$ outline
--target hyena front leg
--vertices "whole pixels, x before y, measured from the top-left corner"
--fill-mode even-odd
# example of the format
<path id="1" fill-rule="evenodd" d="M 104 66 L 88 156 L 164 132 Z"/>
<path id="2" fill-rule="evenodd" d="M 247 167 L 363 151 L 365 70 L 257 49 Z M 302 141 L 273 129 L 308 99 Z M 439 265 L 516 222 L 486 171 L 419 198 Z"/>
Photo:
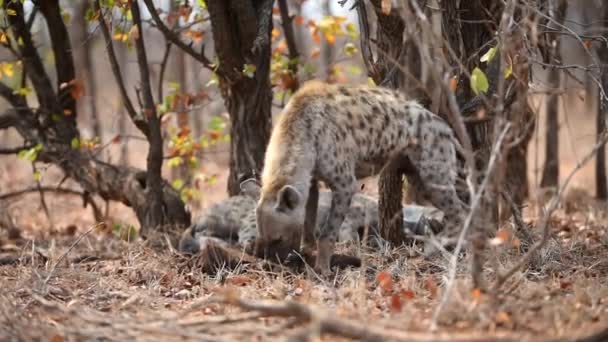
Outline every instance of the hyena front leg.
<path id="1" fill-rule="evenodd" d="M 314 177 L 311 181 L 309 195 L 308 200 L 306 206 L 306 215 L 304 224 L 303 239 L 303 253 L 306 255 L 311 255 L 314 250 L 316 241 L 315 236 L 317 217 L 318 204 L 319 192 L 318 182 Z"/>
<path id="2" fill-rule="evenodd" d="M 329 186 L 332 192 L 332 197 L 331 206 L 327 221 L 321 228 L 317 244 L 318 253 L 315 266 L 315 270 L 321 274 L 328 274 L 330 271 L 330 262 L 338 236 L 339 230 L 350 207 L 352 199 L 354 195 L 356 187 L 356 180 L 353 171 L 342 175 L 347 177 L 329 182 Z"/>

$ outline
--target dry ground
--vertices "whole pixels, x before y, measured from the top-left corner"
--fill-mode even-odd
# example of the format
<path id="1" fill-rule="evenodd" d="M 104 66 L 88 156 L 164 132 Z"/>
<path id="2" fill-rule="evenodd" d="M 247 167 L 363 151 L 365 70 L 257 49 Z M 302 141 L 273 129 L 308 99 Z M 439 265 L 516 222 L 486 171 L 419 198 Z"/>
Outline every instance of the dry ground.
<path id="1" fill-rule="evenodd" d="M 82 209 L 82 200 L 76 196 L 47 194 L 46 200 L 51 216 L 45 214 L 35 193 L 0 203 L 0 340 L 87 340 L 95 338 L 107 340 L 252 340 L 313 338 L 322 331 L 349 336 L 367 333 L 368 340 L 390 336 L 394 339 L 430 341 L 512 340 L 593 341 L 582 337 L 608 327 L 608 220 L 604 206 L 595 203 L 588 196 L 594 185 L 592 165 L 581 170 L 572 184 L 583 191 L 572 191 L 552 221 L 550 242 L 495 294 L 472 291 L 467 273 L 468 259 L 461 260 L 455 289 L 439 320 L 438 334 L 429 335 L 433 315 L 442 297 L 447 276 L 445 260 L 426 260 L 416 255 L 414 248 L 365 250 L 352 246 L 342 246 L 342 252 L 362 256 L 363 268 L 340 271 L 332 281 L 323 281 L 308 273 L 295 275 L 285 271 L 269 271 L 256 264 L 241 265 L 234 270 L 221 270 L 215 275 L 205 275 L 170 249 L 159 250 L 139 240 L 128 242 L 123 239 L 126 224 L 136 224 L 132 212 L 119 204 L 110 204 L 110 220 L 124 229 L 95 229 L 90 209 Z M 562 178 L 593 142 L 593 120 L 582 102 L 569 107 L 575 119 L 568 121 L 562 116 Z M 486 281 L 491 285 L 497 268 L 506 269 L 520 258 L 530 241 L 523 232 L 514 232 L 507 222 L 508 241 L 488 252 L 491 257 L 485 268 Z M 0 159 L 0 195 L 33 185 L 30 164 L 3 155 Z M 195 214 L 225 196 L 226 154 L 214 154 L 204 160 L 204 173 L 218 175 L 217 185 L 203 187 L 201 203 L 192 208 Z M 542 166 L 542 152 L 536 153 L 534 146 L 543 146 L 541 137 L 535 141 L 529 157 L 531 186 L 539 182 L 536 171 Z M 532 206 L 525 211 L 526 222 L 531 225 L 524 230 L 537 240 L 536 209 Z M 132 145 L 131 163 L 140 167 L 144 164 L 145 149 L 136 142 Z M 62 179 L 61 173 L 52 167 L 44 172 L 43 183 L 54 186 Z M 300 303 L 306 306 L 268 307 L 251 306 L 251 301 L 271 301 L 275 304 Z M 110 146 L 104 155 L 108 159 L 117 160 L 117 146 Z M 0 133 L 0 143 L 14 145 L 14 136 Z M 373 182 L 368 182 L 365 191 L 374 194 Z M 69 179 L 63 186 L 78 189 Z M 18 231 L 7 230 L 7 226 L 16 226 Z M 594 340 L 608 340 L 605 335 Z M 542 122 L 537 132 L 543 133 Z M 336 339 L 324 334 L 326 340 Z"/>

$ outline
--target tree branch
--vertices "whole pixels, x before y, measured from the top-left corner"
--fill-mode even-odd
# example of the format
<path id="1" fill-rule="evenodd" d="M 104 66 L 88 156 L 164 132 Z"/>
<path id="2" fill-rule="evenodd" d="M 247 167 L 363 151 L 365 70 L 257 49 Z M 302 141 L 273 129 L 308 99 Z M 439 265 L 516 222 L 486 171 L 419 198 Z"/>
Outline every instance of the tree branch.
<path id="1" fill-rule="evenodd" d="M 33 187 L 27 188 L 20 190 L 3 194 L 0 194 L 0 200 L 4 200 L 16 197 L 22 196 L 22 195 L 34 192 L 53 192 L 61 194 L 68 194 L 72 195 L 85 196 L 85 193 L 75 190 L 66 188 L 62 188 L 43 186 L 40 187 L 37 186 Z"/>
<path id="2" fill-rule="evenodd" d="M 156 9 L 152 0 L 143 0 L 154 22 L 157 27 L 165 37 L 165 39 L 171 42 L 198 61 L 204 65 L 207 69 L 212 70 L 214 69 L 214 64 L 204 55 L 204 51 L 201 51 L 201 53 L 196 52 L 193 48 L 191 44 L 184 43 L 176 33 L 166 26 L 160 17 Z"/>
<path id="3" fill-rule="evenodd" d="M 15 39 L 20 39 L 23 43 L 18 45 L 25 67 L 29 70 L 29 75 L 36 93 L 40 107 L 44 109 L 44 117 L 49 123 L 52 114 L 61 113 L 61 108 L 53 91 L 53 88 L 41 58 L 34 44 L 31 34 L 25 22 L 23 7 L 20 1 L 4 1 L 5 8 L 14 11 L 15 15 L 11 15 L 7 16 L 12 27 L 15 33 Z"/>
<path id="4" fill-rule="evenodd" d="M 57 78 L 57 86 L 58 92 L 62 92 L 68 96 L 60 96 L 63 108 L 71 112 L 70 118 L 74 121 L 76 113 L 76 101 L 69 93 L 71 87 L 64 87 L 62 91 L 62 84 L 69 84 L 69 82 L 75 79 L 75 70 L 69 34 L 62 18 L 60 6 L 58 0 L 45 0 L 36 2 L 45 19 L 52 44 L 51 44 L 54 56 L 55 69 Z"/>
<path id="5" fill-rule="evenodd" d="M 126 88 L 117 59 L 108 25 L 107 24 L 101 11 L 101 8 L 99 0 L 95 0 L 95 11 L 101 12 L 100 13 L 98 21 L 106 44 L 106 48 L 112 71 L 116 80 L 123 101 L 122 101 L 131 119 L 137 128 L 147 137 L 149 136 L 149 128 L 147 122 L 137 113 L 127 92 Z"/>
<path id="6" fill-rule="evenodd" d="M 298 69 L 298 63 L 293 62 L 299 57 L 299 53 L 296 45 L 295 36 L 293 28 L 293 17 L 289 17 L 289 8 L 286 0 L 278 0 L 282 24 L 286 42 L 287 42 L 290 63 L 289 64 L 289 70 L 291 74 L 292 78 L 292 82 L 288 85 L 290 90 L 294 93 L 299 87 L 297 75 Z"/>

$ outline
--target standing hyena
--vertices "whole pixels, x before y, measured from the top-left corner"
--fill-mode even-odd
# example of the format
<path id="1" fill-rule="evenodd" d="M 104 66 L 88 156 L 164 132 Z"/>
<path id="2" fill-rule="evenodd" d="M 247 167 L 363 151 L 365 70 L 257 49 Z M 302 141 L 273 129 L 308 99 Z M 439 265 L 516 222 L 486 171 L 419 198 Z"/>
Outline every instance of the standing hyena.
<path id="1" fill-rule="evenodd" d="M 318 196 L 318 180 L 322 181 L 333 191 L 330 213 L 317 238 L 317 255 L 315 269 L 323 274 L 329 272 L 330 260 L 338 232 L 356 189 L 356 169 L 358 164 L 373 164 L 378 172 L 390 162 L 401 168 L 417 193 L 422 195 L 445 214 L 446 229 L 453 230 L 461 224 L 464 205 L 458 198 L 455 187 L 457 175 L 456 141 L 450 128 L 443 120 L 414 101 L 407 100 L 403 94 L 381 87 L 331 85 L 316 81 L 307 83 L 290 99 L 273 130 L 266 153 L 262 181 L 261 196 L 256 209 L 258 233 L 256 248 L 258 254 L 283 259 L 293 250 L 299 250 L 303 232 L 305 250 L 313 249 L 311 234 L 314 226 Z"/>

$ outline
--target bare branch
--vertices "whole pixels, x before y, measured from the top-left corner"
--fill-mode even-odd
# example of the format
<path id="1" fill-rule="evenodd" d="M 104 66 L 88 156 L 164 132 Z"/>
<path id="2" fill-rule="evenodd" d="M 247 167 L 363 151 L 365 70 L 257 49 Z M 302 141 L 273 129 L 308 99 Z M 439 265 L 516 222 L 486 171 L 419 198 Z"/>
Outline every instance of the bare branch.
<path id="1" fill-rule="evenodd" d="M 290 73 L 292 74 L 293 81 L 290 85 L 290 90 L 295 92 L 299 86 L 297 78 L 298 66 L 299 63 L 292 62 L 299 57 L 299 53 L 296 45 L 295 36 L 293 28 L 293 17 L 289 17 L 289 8 L 286 0 L 278 0 L 282 24 L 286 42 L 287 42 L 289 57 L 290 61 L 289 66 Z"/>
<path id="2" fill-rule="evenodd" d="M 495 292 L 512 276 L 525 265 L 532 256 L 545 245 L 549 237 L 550 226 L 549 222 L 553 213 L 558 207 L 561 201 L 561 198 L 564 192 L 574 175 L 584 167 L 587 163 L 593 159 L 597 152 L 608 140 L 608 133 L 604 132 L 602 136 L 590 151 L 578 162 L 576 166 L 568 175 L 556 193 L 551 199 L 543 217 L 542 217 L 539 225 L 541 233 L 541 240 L 531 247 L 518 262 L 506 271 L 498 274 L 494 287 Z"/>
<path id="3" fill-rule="evenodd" d="M 164 96 L 163 95 L 163 82 L 167 64 L 168 62 L 171 50 L 172 44 L 171 42 L 167 42 L 165 47 L 165 51 L 162 59 L 159 76 L 158 85 L 158 101 L 162 101 Z"/>
<path id="4" fill-rule="evenodd" d="M 123 101 L 122 101 L 131 119 L 137 128 L 147 137 L 149 136 L 149 128 L 147 123 L 136 111 L 128 95 L 119 65 L 117 59 L 108 25 L 107 24 L 102 13 L 100 13 L 98 21 L 99 21 L 101 31 L 106 43 L 106 47 L 112 71 L 116 80 Z M 99 0 L 96 0 L 94 4 L 95 6 L 95 11 L 101 12 L 101 8 Z"/>
<path id="5" fill-rule="evenodd" d="M 44 186 L 39 187 L 32 187 L 16 191 L 3 194 L 0 194 L 0 200 L 3 200 L 24 195 L 29 193 L 42 191 L 43 192 L 53 192 L 61 194 L 68 194 L 73 195 L 84 196 L 84 193 L 81 191 L 65 188 L 52 187 Z"/>
<path id="6" fill-rule="evenodd" d="M 169 41 L 174 44 L 188 54 L 201 63 L 208 69 L 213 70 L 214 66 L 212 62 L 204 55 L 204 51 L 201 51 L 201 53 L 196 52 L 191 45 L 184 43 L 177 34 L 165 25 L 159 15 L 156 9 L 152 0 L 143 0 L 155 24 L 165 37 L 165 39 Z"/>

